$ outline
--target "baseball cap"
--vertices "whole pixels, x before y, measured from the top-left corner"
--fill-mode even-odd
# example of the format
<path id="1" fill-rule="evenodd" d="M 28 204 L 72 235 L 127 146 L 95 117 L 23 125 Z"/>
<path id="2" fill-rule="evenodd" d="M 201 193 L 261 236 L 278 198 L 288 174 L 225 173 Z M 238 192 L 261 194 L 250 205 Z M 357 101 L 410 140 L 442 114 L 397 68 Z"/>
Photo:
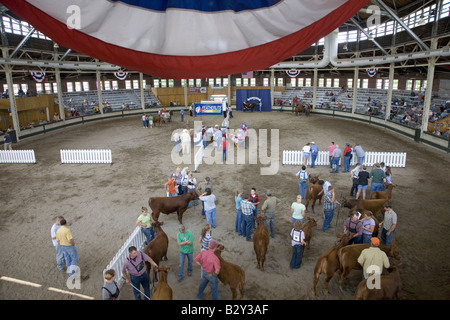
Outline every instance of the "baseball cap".
<path id="1" fill-rule="evenodd" d="M 380 245 L 380 240 L 376 237 L 372 237 L 371 240 L 371 244 L 376 246 Z"/>
<path id="2" fill-rule="evenodd" d="M 218 245 L 218 243 L 214 241 L 211 241 L 208 246 L 210 250 L 211 249 L 215 249 Z"/>

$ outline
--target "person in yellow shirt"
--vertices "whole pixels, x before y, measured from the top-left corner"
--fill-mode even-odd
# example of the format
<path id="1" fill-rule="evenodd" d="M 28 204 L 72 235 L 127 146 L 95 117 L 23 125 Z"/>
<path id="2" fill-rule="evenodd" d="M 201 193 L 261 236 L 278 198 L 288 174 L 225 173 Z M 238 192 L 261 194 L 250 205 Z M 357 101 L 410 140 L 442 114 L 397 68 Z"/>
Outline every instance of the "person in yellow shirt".
<path id="1" fill-rule="evenodd" d="M 77 248 L 76 250 L 74 239 L 70 230 L 67 226 L 67 222 L 65 219 L 61 219 L 60 222 L 61 227 L 57 230 L 56 235 L 56 240 L 60 245 L 62 249 L 64 257 L 65 262 L 67 267 L 67 271 L 71 277 L 76 271 L 76 267 L 78 258 Z"/>
<path id="2" fill-rule="evenodd" d="M 388 268 L 390 267 L 389 259 L 384 251 L 379 248 L 380 240 L 375 237 L 371 237 L 371 247 L 363 250 L 357 260 L 359 264 L 363 267 L 363 274 L 364 280 L 376 273 L 381 274 L 383 270 L 383 267 Z"/>

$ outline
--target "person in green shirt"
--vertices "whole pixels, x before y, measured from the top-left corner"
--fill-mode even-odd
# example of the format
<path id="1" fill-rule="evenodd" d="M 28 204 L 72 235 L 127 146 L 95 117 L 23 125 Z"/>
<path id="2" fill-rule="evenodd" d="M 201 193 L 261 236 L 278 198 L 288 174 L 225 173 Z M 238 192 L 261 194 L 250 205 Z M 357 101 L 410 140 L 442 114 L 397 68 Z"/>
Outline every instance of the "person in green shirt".
<path id="1" fill-rule="evenodd" d="M 177 242 L 180 249 L 179 261 L 180 261 L 179 265 L 178 280 L 179 281 L 183 280 L 184 276 L 184 268 L 185 258 L 187 257 L 188 261 L 188 265 L 187 269 L 188 273 L 188 277 L 192 275 L 193 256 L 194 248 L 193 244 L 194 240 L 193 235 L 191 231 L 186 229 L 184 225 L 180 225 L 179 232 L 177 235 Z"/>
<path id="2" fill-rule="evenodd" d="M 291 208 L 292 217 L 292 221 L 294 224 L 296 220 L 301 220 L 302 224 L 304 222 L 306 209 L 305 205 L 301 203 L 302 199 L 301 195 L 298 195 L 297 197 L 297 201 L 292 203 Z"/>
<path id="3" fill-rule="evenodd" d="M 151 241 L 152 241 L 155 236 L 154 230 L 151 224 L 152 223 L 150 214 L 148 214 L 148 210 L 146 207 L 142 207 L 141 215 L 137 218 L 136 225 L 140 227 L 142 232 L 145 236 L 146 238 L 145 245 L 146 245 Z"/>

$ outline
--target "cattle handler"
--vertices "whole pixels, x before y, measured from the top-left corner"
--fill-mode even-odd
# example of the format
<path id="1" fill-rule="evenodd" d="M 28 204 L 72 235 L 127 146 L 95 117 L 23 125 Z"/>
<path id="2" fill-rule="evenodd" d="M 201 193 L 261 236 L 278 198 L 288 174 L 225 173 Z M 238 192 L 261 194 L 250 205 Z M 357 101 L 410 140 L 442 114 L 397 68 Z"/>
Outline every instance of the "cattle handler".
<path id="1" fill-rule="evenodd" d="M 390 266 L 389 260 L 385 252 L 379 248 L 380 240 L 375 237 L 371 237 L 371 246 L 368 248 L 363 250 L 357 260 L 359 264 L 363 267 L 363 280 L 366 279 L 375 274 L 381 275 L 384 266 L 385 268 L 389 268 Z"/>

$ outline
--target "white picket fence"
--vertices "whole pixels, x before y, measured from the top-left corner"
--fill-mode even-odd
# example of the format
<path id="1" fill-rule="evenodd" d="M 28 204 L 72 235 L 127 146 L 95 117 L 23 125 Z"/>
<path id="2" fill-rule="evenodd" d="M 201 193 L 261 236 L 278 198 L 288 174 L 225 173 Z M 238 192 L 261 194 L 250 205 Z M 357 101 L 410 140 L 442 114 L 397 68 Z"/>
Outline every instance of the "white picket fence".
<path id="1" fill-rule="evenodd" d="M 116 277 L 116 281 L 120 287 L 122 284 L 122 277 L 121 279 L 122 271 L 122 267 L 125 260 L 129 255 L 129 250 L 128 252 L 129 247 L 134 246 L 139 251 L 143 250 L 145 246 L 145 240 L 146 240 L 145 236 L 141 230 L 140 231 L 141 227 L 136 227 L 133 232 L 113 258 L 105 268 L 103 271 L 103 275 L 106 270 L 112 269 L 115 270 Z"/>
<path id="2" fill-rule="evenodd" d="M 36 160 L 34 150 L 0 150 L 0 163 L 36 163 Z"/>
<path id="3" fill-rule="evenodd" d="M 406 153 L 398 152 L 365 152 L 365 159 L 363 164 L 366 166 L 371 166 L 376 163 L 384 162 L 386 166 L 395 167 L 406 167 Z M 303 152 L 298 150 L 284 150 L 282 164 L 285 165 L 299 165 L 303 164 Z M 329 151 L 319 151 L 315 164 L 318 165 L 330 165 L 329 156 Z M 353 152 L 353 156 L 350 164 L 354 166 L 357 162 L 357 157 Z M 310 156 L 307 163 L 308 167 L 311 163 L 311 156 Z M 341 158 L 340 165 L 343 165 L 343 158 Z"/>
<path id="4" fill-rule="evenodd" d="M 96 150 L 95 148 L 90 150 L 60 150 L 61 158 L 61 163 L 72 163 L 70 164 L 79 163 L 92 163 L 96 164 L 101 163 L 107 163 L 112 164 L 112 157 L 111 150 L 103 149 Z"/>

